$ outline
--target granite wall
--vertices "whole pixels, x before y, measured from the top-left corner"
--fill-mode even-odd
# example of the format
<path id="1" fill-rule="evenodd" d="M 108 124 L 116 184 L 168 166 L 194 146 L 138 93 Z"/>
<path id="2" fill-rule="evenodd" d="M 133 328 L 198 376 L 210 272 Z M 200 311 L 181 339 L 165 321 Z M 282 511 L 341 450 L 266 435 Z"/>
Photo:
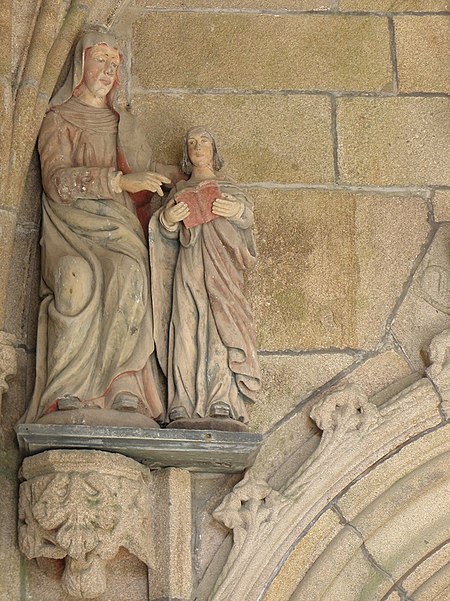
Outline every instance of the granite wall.
<path id="1" fill-rule="evenodd" d="M 264 433 L 268 442 L 262 456 L 272 470 L 273 487 L 294 472 L 318 445 L 318 430 L 307 415 L 317 398 L 341 383 L 357 383 L 377 406 L 422 375 L 429 362 L 427 347 L 435 335 L 450 327 L 450 236 L 449 99 L 448 2 L 441 0 L 147 0 L 81 2 L 8 1 L 0 17 L 2 28 L 12 40 L 0 57 L 0 84 L 4 97 L 0 138 L 4 151 L 1 160 L 0 237 L 0 394 L 3 372 L 11 384 L 3 399 L 1 487 L 3 491 L 0 550 L 5 569 L 0 577 L 0 601 L 63 600 L 58 584 L 20 556 L 15 540 L 18 454 L 12 429 L 31 395 L 34 376 L 35 340 L 38 303 L 40 182 L 38 156 L 31 153 L 42 114 L 76 33 L 87 24 L 109 28 L 123 39 L 129 69 L 128 100 L 161 161 L 179 162 L 182 135 L 190 125 L 205 124 L 217 135 L 227 174 L 247 189 L 255 203 L 258 264 L 245 285 L 256 319 L 259 352 L 264 381 L 259 401 L 251 410 L 251 430 Z M 201 581 L 228 532 L 209 516 L 237 478 L 196 476 L 193 483 L 196 527 L 193 561 L 194 584 Z M 145 566 L 125 555 L 117 558 L 105 601 L 149 599 Z M 266 599 L 289 599 L 295 586 L 284 592 L 279 580 Z M 47 62 L 52 43 L 59 44 L 58 67 Z M 342 528 L 334 515 L 326 532 Z"/>

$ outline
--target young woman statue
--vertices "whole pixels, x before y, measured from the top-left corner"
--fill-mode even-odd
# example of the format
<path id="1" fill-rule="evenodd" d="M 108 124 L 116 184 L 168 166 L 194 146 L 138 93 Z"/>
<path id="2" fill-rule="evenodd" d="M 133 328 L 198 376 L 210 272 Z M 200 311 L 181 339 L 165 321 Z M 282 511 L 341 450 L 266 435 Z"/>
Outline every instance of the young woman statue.
<path id="1" fill-rule="evenodd" d="M 185 135 L 182 170 L 190 176 L 188 181 L 179 182 L 169 196 L 167 204 L 152 219 L 150 226 L 150 248 L 154 313 L 158 318 L 154 328 L 157 355 L 168 382 L 168 427 L 206 429 L 247 430 L 248 417 L 245 402 L 252 402 L 261 385 L 253 321 L 249 305 L 242 292 L 244 272 L 255 263 L 255 245 L 252 231 L 253 217 L 253 204 L 238 186 L 217 176 L 222 164 L 213 135 L 203 127 L 194 127 Z"/>

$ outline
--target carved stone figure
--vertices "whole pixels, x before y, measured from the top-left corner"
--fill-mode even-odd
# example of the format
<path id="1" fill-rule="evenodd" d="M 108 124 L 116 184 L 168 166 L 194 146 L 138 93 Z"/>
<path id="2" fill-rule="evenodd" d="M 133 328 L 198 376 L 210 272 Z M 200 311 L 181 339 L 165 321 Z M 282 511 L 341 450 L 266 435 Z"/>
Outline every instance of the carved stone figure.
<path id="1" fill-rule="evenodd" d="M 149 566 L 154 562 L 151 538 L 150 501 L 149 493 L 150 471 L 132 459 L 120 455 L 95 451 L 48 451 L 25 459 L 21 469 L 21 476 L 25 480 L 20 486 L 19 521 L 19 548 L 29 558 L 49 558 L 53 560 L 65 559 L 65 568 L 62 577 L 62 586 L 69 595 L 85 599 L 96 598 L 106 590 L 106 563 L 115 556 L 122 546 Z"/>
<path id="2" fill-rule="evenodd" d="M 213 136 L 204 127 L 195 127 L 187 132 L 184 141 L 183 171 L 190 176 L 189 180 L 178 183 L 169 196 L 166 206 L 154 215 L 150 223 L 150 252 L 152 271 L 152 294 L 155 316 L 155 341 L 159 360 L 168 382 L 168 427 L 210 429 L 247 430 L 248 417 L 245 404 L 252 401 L 260 387 L 260 373 L 257 358 L 254 327 L 249 305 L 242 292 L 244 272 L 255 263 L 255 246 L 252 230 L 253 204 L 238 186 L 219 177 L 217 173 L 222 165 Z"/>
<path id="3" fill-rule="evenodd" d="M 110 35 L 92 32 L 84 35 L 76 47 L 72 69 L 65 84 L 52 100 L 39 136 L 43 186 L 42 259 L 42 301 L 39 319 L 36 385 L 31 405 L 23 420 L 30 422 L 157 426 L 155 420 L 162 420 L 164 413 L 153 350 L 153 333 L 146 238 L 137 216 L 132 197 L 135 192 L 150 191 L 162 195 L 161 186 L 175 180 L 180 172 L 176 167 L 158 165 L 151 161 L 150 149 L 142 138 L 130 115 L 117 104 L 121 56 L 117 42 Z"/>

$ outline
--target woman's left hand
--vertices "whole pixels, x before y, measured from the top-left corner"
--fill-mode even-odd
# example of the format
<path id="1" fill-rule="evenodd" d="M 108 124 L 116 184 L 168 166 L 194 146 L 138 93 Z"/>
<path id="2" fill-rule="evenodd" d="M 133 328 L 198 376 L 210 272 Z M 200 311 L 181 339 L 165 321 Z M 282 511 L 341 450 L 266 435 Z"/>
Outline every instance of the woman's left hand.
<path id="1" fill-rule="evenodd" d="M 244 203 L 233 196 L 229 194 L 221 193 L 221 198 L 217 199 L 213 202 L 212 210 L 213 214 L 230 219 L 235 218 L 241 216 L 244 210 Z"/>

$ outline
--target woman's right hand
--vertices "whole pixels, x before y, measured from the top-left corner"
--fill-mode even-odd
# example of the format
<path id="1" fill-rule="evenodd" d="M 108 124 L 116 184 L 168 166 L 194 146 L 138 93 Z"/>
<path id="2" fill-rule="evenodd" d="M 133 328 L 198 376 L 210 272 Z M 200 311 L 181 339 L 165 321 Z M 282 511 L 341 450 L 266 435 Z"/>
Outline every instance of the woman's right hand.
<path id="1" fill-rule="evenodd" d="M 161 187 L 163 184 L 170 185 L 172 180 L 159 173 L 153 172 L 139 172 L 137 173 L 131 173 L 121 176 L 118 183 L 122 191 L 133 193 L 139 192 L 143 190 L 147 190 L 152 192 L 156 192 L 159 196 L 163 196 L 164 193 Z"/>
<path id="2" fill-rule="evenodd" d="M 175 199 L 171 199 L 167 204 L 163 212 L 163 218 L 166 224 L 170 227 L 174 226 L 185 219 L 190 215 L 190 209 L 184 202 L 176 203 Z"/>

